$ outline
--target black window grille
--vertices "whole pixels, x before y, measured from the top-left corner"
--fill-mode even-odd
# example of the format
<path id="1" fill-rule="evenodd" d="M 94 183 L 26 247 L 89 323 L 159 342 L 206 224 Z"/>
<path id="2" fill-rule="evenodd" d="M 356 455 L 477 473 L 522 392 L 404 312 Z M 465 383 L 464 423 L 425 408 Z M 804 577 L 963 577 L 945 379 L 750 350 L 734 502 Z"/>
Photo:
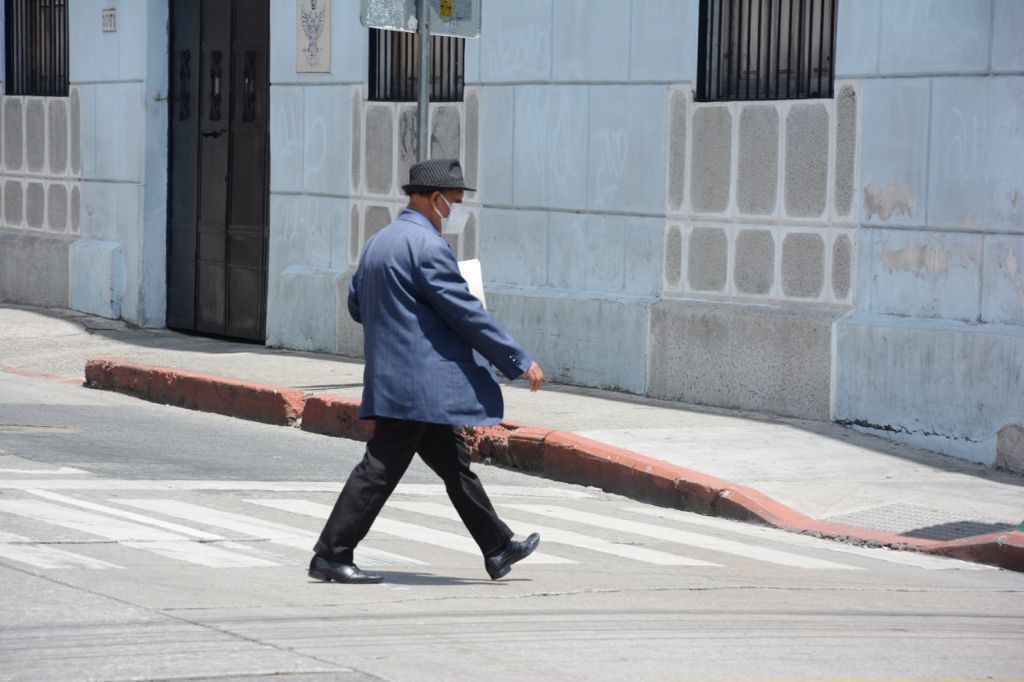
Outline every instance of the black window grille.
<path id="1" fill-rule="evenodd" d="M 835 29 L 838 0 L 700 0 L 699 68 L 696 100 L 701 101 L 802 99 L 833 97 Z"/>
<path id="2" fill-rule="evenodd" d="M 67 0 L 5 0 L 5 21 L 6 59 L 5 90 L 7 95 L 68 96 L 68 27 Z"/>
<path id="3" fill-rule="evenodd" d="M 374 29 L 370 29 L 369 54 L 369 98 L 375 101 L 415 101 L 418 97 L 419 54 L 419 35 L 414 33 Z M 431 77 L 430 100 L 440 102 L 462 101 L 464 88 L 464 55 L 465 39 L 443 36 L 431 36 Z"/>

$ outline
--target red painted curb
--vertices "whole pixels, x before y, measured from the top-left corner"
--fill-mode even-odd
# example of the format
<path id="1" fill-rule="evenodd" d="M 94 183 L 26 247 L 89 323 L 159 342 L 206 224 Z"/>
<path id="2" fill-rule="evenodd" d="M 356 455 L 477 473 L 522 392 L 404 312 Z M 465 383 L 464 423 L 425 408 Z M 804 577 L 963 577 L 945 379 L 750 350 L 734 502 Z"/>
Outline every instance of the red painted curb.
<path id="1" fill-rule="evenodd" d="M 85 385 L 129 394 L 154 402 L 227 415 L 276 425 L 291 425 L 301 417 L 306 398 L 303 392 L 170 368 L 157 367 L 110 357 L 99 357 L 87 361 L 85 371 Z"/>
<path id="2" fill-rule="evenodd" d="M 358 414 L 360 403 L 358 399 L 322 394 L 307 398 L 302 415 L 301 428 L 306 431 L 327 435 L 342 437 L 360 441 L 368 441 L 373 432 L 373 422 L 359 419 Z"/>
<path id="3" fill-rule="evenodd" d="M 467 427 L 462 431 L 474 460 L 492 460 L 511 467 L 576 484 L 594 486 L 635 499 L 694 512 L 762 524 L 798 533 L 877 546 L 921 551 L 1024 572 L 1024 531 L 1010 531 L 945 542 L 850 526 L 815 519 L 789 508 L 757 490 L 570 433 L 506 422 L 494 427 Z M 90 360 L 86 366 L 86 385 L 116 390 L 149 400 L 277 424 L 296 424 L 300 416 L 303 430 L 366 442 L 372 434 L 373 422 L 358 419 L 360 400 L 324 394 L 307 398 L 301 391 L 238 381 L 231 379 L 103 357 Z"/>

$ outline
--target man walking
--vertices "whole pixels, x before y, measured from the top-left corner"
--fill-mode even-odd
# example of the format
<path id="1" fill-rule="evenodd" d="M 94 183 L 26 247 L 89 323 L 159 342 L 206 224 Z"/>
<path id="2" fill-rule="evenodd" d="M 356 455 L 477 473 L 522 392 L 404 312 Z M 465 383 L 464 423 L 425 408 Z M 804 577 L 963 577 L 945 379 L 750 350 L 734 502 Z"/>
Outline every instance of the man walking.
<path id="1" fill-rule="evenodd" d="M 478 477 L 471 471 L 467 445 L 457 429 L 464 425 L 495 425 L 503 415 L 503 398 L 488 362 L 512 380 L 523 374 L 535 392 L 544 380 L 542 370 L 498 324 L 470 292 L 441 230 L 450 222 L 466 218 L 461 201 L 466 188 L 460 163 L 454 159 L 433 159 L 412 165 L 405 191 L 410 201 L 397 220 L 367 240 L 350 287 L 348 305 L 352 317 L 363 325 L 365 358 L 364 387 L 359 417 L 376 421 L 364 457 L 349 476 L 316 545 L 308 573 L 313 579 L 350 583 L 377 583 L 383 577 L 363 572 L 354 562 L 354 549 L 365 536 L 417 451 L 429 467 L 443 479 L 448 496 L 485 558 L 485 567 L 492 580 L 508 574 L 512 564 L 530 555 L 540 543 L 538 533 L 518 542 L 497 515 Z"/>

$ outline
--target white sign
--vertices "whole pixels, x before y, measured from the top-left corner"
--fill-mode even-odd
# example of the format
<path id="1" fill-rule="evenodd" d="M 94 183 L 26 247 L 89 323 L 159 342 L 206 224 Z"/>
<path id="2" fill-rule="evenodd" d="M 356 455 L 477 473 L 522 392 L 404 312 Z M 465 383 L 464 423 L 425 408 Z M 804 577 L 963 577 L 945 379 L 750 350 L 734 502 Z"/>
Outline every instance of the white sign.
<path id="1" fill-rule="evenodd" d="M 301 73 L 329 73 L 331 62 L 331 28 L 332 0 L 298 0 L 297 8 L 296 72 Z"/>
<path id="2" fill-rule="evenodd" d="M 473 259 L 458 262 L 460 273 L 467 283 L 471 293 L 479 299 L 486 309 L 486 303 L 483 285 L 481 264 L 479 259 Z"/>
<path id="3" fill-rule="evenodd" d="M 102 32 L 117 32 L 117 12 L 116 8 L 109 8 L 107 9 L 103 9 L 101 13 L 102 19 Z"/>
<path id="4" fill-rule="evenodd" d="M 476 38 L 480 35 L 481 17 L 481 0 L 428 0 L 430 8 L 429 27 L 431 34 L 468 38 Z M 418 23 L 416 6 L 418 0 L 361 0 L 360 22 L 366 27 L 412 32 L 416 32 Z"/>

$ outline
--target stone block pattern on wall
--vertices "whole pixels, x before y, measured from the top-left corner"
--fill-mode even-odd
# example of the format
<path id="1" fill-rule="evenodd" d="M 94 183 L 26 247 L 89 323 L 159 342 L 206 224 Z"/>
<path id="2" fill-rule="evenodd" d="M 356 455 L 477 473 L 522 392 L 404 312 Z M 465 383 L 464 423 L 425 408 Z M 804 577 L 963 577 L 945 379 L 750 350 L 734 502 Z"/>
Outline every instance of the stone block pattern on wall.
<path id="1" fill-rule="evenodd" d="M 709 103 L 690 102 L 682 91 L 673 91 L 668 106 L 667 212 L 665 250 L 665 293 L 707 300 L 770 301 L 795 306 L 852 305 L 857 225 L 853 204 L 857 189 L 858 84 L 838 82 L 837 100 Z M 679 263 L 680 277 L 671 276 Z"/>
<path id="2" fill-rule="evenodd" d="M 408 182 L 409 168 L 417 161 L 418 145 L 418 117 L 415 105 L 407 102 L 374 102 L 359 100 L 358 111 L 353 112 L 352 161 L 361 160 L 362 168 L 353 168 L 352 178 L 363 178 L 363 184 L 353 180 L 353 209 L 349 248 L 350 263 L 354 265 L 367 239 L 392 221 L 408 201 L 401 187 Z M 479 135 L 479 89 L 466 88 L 463 103 L 431 103 L 431 158 L 452 157 L 461 159 L 467 182 L 473 186 L 469 173 L 479 174 L 479 139 L 469 145 L 467 134 Z M 457 234 L 445 235 L 457 257 L 465 259 L 476 257 L 479 208 L 471 192 L 463 199 L 471 215 L 471 224 Z M 357 90 L 354 97 L 361 98 L 364 94 Z M 465 158 L 468 153 L 473 153 L 473 159 Z"/>
<path id="3" fill-rule="evenodd" d="M 72 127 L 80 121 L 78 88 L 72 88 L 69 98 L 50 98 L 7 96 L 0 97 L 0 134 L 0 154 L 3 164 L 0 174 L 0 207 L 3 227 L 14 230 L 47 231 L 51 236 L 64 235 L 70 239 L 78 230 L 80 211 L 80 132 Z M 67 266 L 65 262 L 63 269 L 66 276 Z"/>

